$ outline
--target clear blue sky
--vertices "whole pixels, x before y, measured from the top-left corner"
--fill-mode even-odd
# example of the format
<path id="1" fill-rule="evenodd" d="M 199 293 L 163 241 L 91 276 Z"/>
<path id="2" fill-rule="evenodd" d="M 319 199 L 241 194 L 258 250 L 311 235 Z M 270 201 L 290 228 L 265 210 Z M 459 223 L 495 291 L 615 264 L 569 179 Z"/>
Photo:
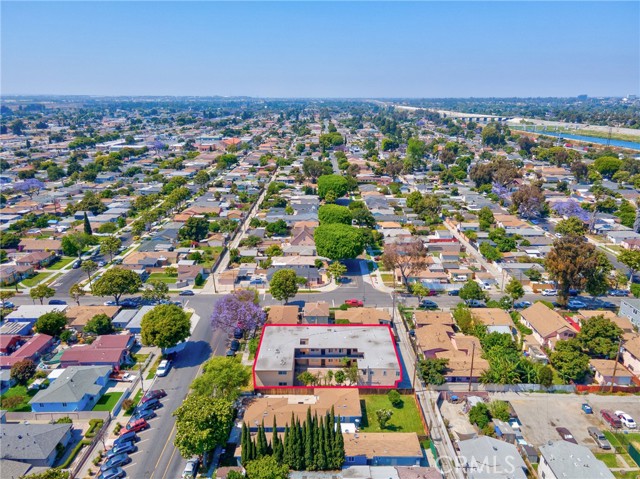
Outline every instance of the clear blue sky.
<path id="1" fill-rule="evenodd" d="M 399 97 L 574 96 L 580 94 L 622 96 L 640 91 L 640 2 L 588 2 L 359 2 L 257 2 L 14 2 L 2 1 L 2 66 L 0 84 L 3 94 L 186 95 L 243 95 L 267 97 Z"/>

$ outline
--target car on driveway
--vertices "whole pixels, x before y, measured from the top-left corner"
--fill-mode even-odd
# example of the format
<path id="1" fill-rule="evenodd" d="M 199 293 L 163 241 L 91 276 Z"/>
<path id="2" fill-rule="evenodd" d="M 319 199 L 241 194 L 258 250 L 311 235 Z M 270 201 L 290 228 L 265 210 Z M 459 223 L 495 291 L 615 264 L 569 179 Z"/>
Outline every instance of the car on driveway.
<path id="1" fill-rule="evenodd" d="M 191 290 L 184 290 L 179 293 L 179 296 L 194 296 L 194 292 Z"/>
<path id="2" fill-rule="evenodd" d="M 589 434 L 600 448 L 606 450 L 611 450 L 611 444 L 606 438 L 602 431 L 601 431 L 596 427 L 588 427 L 587 430 Z"/>
<path id="3" fill-rule="evenodd" d="M 153 399 L 159 399 L 163 398 L 167 396 L 167 394 L 164 389 L 157 389 L 155 390 L 151 390 L 147 391 L 141 399 L 140 402 L 143 403 L 147 402 Z"/>
<path id="4" fill-rule="evenodd" d="M 578 444 L 577 440 L 574 437 L 568 429 L 564 427 L 557 427 L 556 430 L 563 440 L 569 442 L 576 444 Z"/>
<path id="5" fill-rule="evenodd" d="M 460 290 L 458 289 L 454 289 L 456 290 L 451 290 L 446 293 L 450 296 L 459 296 Z"/>
<path id="6" fill-rule="evenodd" d="M 545 296 L 557 296 L 557 290 L 553 289 L 546 289 L 542 291 L 542 295 Z"/>
<path id="7" fill-rule="evenodd" d="M 584 402 L 581 406 L 582 409 L 585 414 L 593 414 L 593 410 L 589 404 L 585 403 Z"/>
<path id="8" fill-rule="evenodd" d="M 347 299 L 349 300 L 345 300 L 344 304 L 354 307 L 363 307 L 364 305 L 363 301 L 356 299 Z"/>
<path id="9" fill-rule="evenodd" d="M 120 435 L 124 435 L 126 433 L 130 431 L 138 432 L 149 428 L 150 427 L 146 420 L 142 419 L 139 419 L 129 424 L 124 428 L 121 430 Z"/>
<path id="10" fill-rule="evenodd" d="M 521 302 L 517 302 L 513 305 L 515 309 L 524 309 L 531 306 L 533 304 L 529 301 L 519 301 Z"/>
<path id="11" fill-rule="evenodd" d="M 121 381 L 128 382 L 133 382 L 136 377 L 134 374 L 130 373 L 126 373 L 121 377 Z"/>
<path id="12" fill-rule="evenodd" d="M 126 476 L 126 472 L 120 467 L 114 467 L 112 468 L 101 472 L 99 476 L 97 476 L 97 479 L 117 479 L 122 478 Z"/>
<path id="13" fill-rule="evenodd" d="M 439 307 L 438 304 L 433 301 L 424 299 L 426 300 L 424 300 L 421 301 L 420 306 L 421 308 L 430 309 L 436 309 Z"/>
<path id="14" fill-rule="evenodd" d="M 472 299 L 466 301 L 467 306 L 468 306 L 472 308 L 482 308 L 486 307 L 486 305 L 484 301 L 483 301 Z"/>
<path id="15" fill-rule="evenodd" d="M 630 415 L 623 411 L 619 410 L 618 410 L 613 413 L 620 419 L 620 420 L 624 427 L 628 428 L 629 429 L 636 429 L 637 425 L 635 421 Z"/>
<path id="16" fill-rule="evenodd" d="M 123 465 L 131 461 L 131 460 L 127 454 L 118 454 L 107 459 L 104 464 L 100 468 L 100 472 L 104 472 L 109 470 Z"/>

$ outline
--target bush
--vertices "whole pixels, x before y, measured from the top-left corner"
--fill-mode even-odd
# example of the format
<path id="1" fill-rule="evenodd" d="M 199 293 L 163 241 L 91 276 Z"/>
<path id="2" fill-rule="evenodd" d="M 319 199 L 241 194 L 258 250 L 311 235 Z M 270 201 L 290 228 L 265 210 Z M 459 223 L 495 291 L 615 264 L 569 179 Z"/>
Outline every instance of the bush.
<path id="1" fill-rule="evenodd" d="M 490 416 L 489 411 L 487 405 L 483 403 L 479 403 L 472 407 L 469 412 L 469 421 L 473 424 L 479 427 L 477 428 L 483 429 L 489 424 L 490 420 Z"/>
<path id="2" fill-rule="evenodd" d="M 401 407 L 403 405 L 403 401 L 401 396 L 397 390 L 390 390 L 387 395 L 389 400 L 394 407 L 397 408 Z"/>
<path id="3" fill-rule="evenodd" d="M 85 435 L 86 438 L 94 438 L 97 433 L 97 432 L 102 426 L 104 422 L 102 419 L 91 419 L 89 422 L 90 426 Z"/>
<path id="4" fill-rule="evenodd" d="M 20 405 L 25 399 L 25 397 L 21 395 L 18 395 L 9 397 L 2 399 L 1 404 L 2 408 L 10 410 Z"/>
<path id="5" fill-rule="evenodd" d="M 70 424 L 73 422 L 71 418 L 67 416 L 66 417 L 62 417 L 56 420 L 55 423 L 56 424 Z"/>
<path id="6" fill-rule="evenodd" d="M 199 273 L 198 273 L 196 277 L 194 279 L 194 285 L 197 286 L 202 286 L 205 282 L 205 280 L 203 276 Z"/>
<path id="7" fill-rule="evenodd" d="M 114 429 L 114 433 L 115 435 L 119 435 L 120 432 L 123 426 L 123 425 L 118 422 L 115 426 Z"/>
<path id="8" fill-rule="evenodd" d="M 133 410 L 135 408 L 135 404 L 133 400 L 129 398 L 125 399 L 122 403 L 122 408 L 125 412 L 126 414 L 130 414 Z"/>
<path id="9" fill-rule="evenodd" d="M 70 454 L 63 464 L 57 467 L 61 469 L 68 469 L 71 464 L 77 455 L 81 448 L 87 445 L 90 445 L 92 441 L 86 439 L 81 441 L 75 446 Z"/>
<path id="10" fill-rule="evenodd" d="M 634 283 L 630 285 L 630 290 L 634 297 L 638 298 L 639 296 L 640 298 L 640 284 Z"/>

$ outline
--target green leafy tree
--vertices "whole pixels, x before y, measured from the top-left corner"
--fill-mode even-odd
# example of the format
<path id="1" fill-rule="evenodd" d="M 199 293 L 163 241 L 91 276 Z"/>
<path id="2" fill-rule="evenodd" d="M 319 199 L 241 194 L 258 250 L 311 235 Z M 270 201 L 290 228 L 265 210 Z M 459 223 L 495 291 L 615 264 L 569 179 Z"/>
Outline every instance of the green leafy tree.
<path id="1" fill-rule="evenodd" d="M 581 329 L 576 338 L 586 353 L 592 357 L 596 357 L 613 359 L 616 355 L 619 347 L 619 342 L 623 332 L 617 325 L 603 315 L 599 315 L 582 321 Z"/>
<path id="2" fill-rule="evenodd" d="M 617 259 L 629 268 L 629 280 L 632 281 L 634 273 L 640 270 L 640 250 L 622 250 L 618 255 Z"/>
<path id="3" fill-rule="evenodd" d="M 191 387 L 195 394 L 207 396 L 219 397 L 234 400 L 239 396 L 241 389 L 248 385 L 251 375 L 250 369 L 245 366 L 233 358 L 214 356 L 204 364 L 202 375 L 197 377 L 192 383 Z"/>
<path id="4" fill-rule="evenodd" d="M 328 266 L 327 271 L 330 277 L 338 283 L 340 279 L 347 271 L 347 267 L 339 261 L 334 261 Z"/>
<path id="5" fill-rule="evenodd" d="M 10 378 L 20 385 L 26 385 L 31 378 L 35 375 L 36 371 L 36 364 L 32 360 L 27 358 L 14 363 L 10 370 Z"/>
<path id="6" fill-rule="evenodd" d="M 115 267 L 108 270 L 93 284 L 93 294 L 100 296 L 113 296 L 117 305 L 120 299 L 123 294 L 133 294 L 137 293 L 142 284 L 141 280 L 138 274 L 133 271 Z"/>
<path id="7" fill-rule="evenodd" d="M 349 190 L 349 181 L 344 177 L 339 175 L 335 175 L 323 175 L 318 178 L 318 194 L 321 199 L 324 199 L 329 191 L 333 192 L 336 198 L 339 198 L 345 195 Z"/>
<path id="8" fill-rule="evenodd" d="M 269 283 L 269 289 L 270 293 L 274 299 L 284 301 L 285 305 L 288 300 L 296 295 L 299 287 L 298 278 L 295 271 L 290 269 L 281 269 L 274 273 Z"/>
<path id="9" fill-rule="evenodd" d="M 190 331 L 191 323 L 190 319 L 180 306 L 172 304 L 163 304 L 155 307 L 144 315 L 141 322 L 141 337 L 143 345 L 156 346 L 162 349 L 171 348 L 184 341 L 190 336 Z"/>
<path id="10" fill-rule="evenodd" d="M 289 227 L 285 221 L 281 219 L 277 220 L 277 221 L 267 224 L 265 230 L 269 236 L 281 236 L 288 235 L 289 231 Z"/>
<path id="11" fill-rule="evenodd" d="M 155 301 L 167 300 L 169 297 L 169 289 L 168 284 L 162 281 L 158 280 L 152 280 L 147 283 L 147 287 L 143 290 L 142 295 L 143 298 L 148 300 Z"/>
<path id="12" fill-rule="evenodd" d="M 246 473 L 248 479 L 288 479 L 289 475 L 289 466 L 286 464 L 281 464 L 272 456 L 265 456 L 258 459 L 251 461 L 245 465 Z"/>
<path id="13" fill-rule="evenodd" d="M 306 386 L 309 386 L 317 384 L 317 380 L 316 376 L 308 371 L 305 371 L 297 375 L 298 382 L 299 381 Z"/>
<path id="14" fill-rule="evenodd" d="M 583 236 L 586 232 L 586 227 L 582 220 L 575 216 L 572 216 L 564 220 L 559 221 L 555 228 L 556 232 L 562 235 L 570 235 Z"/>
<path id="15" fill-rule="evenodd" d="M 494 216 L 490 208 L 484 207 L 479 211 L 478 216 L 480 229 L 483 231 L 489 231 L 491 227 L 495 222 Z"/>
<path id="16" fill-rule="evenodd" d="M 491 419 L 489 409 L 485 403 L 478 403 L 469 410 L 469 421 L 473 424 L 477 425 L 481 429 L 487 426 Z"/>
<path id="17" fill-rule="evenodd" d="M 45 284 L 39 284 L 31 289 L 29 294 L 33 300 L 38 300 L 42 306 L 44 298 L 52 298 L 55 294 L 55 289 L 51 288 Z"/>
<path id="18" fill-rule="evenodd" d="M 488 295 L 476 281 L 472 280 L 468 280 L 460 290 L 459 295 L 461 299 L 466 300 L 476 300 L 485 301 L 488 299 Z"/>
<path id="19" fill-rule="evenodd" d="M 593 169 L 599 173 L 606 178 L 610 178 L 619 170 L 623 163 L 623 161 L 615 157 L 611 156 L 603 156 L 596 159 L 593 164 Z"/>
<path id="20" fill-rule="evenodd" d="M 109 236 L 101 240 L 101 252 L 105 254 L 109 255 L 111 261 L 113 261 L 113 257 L 118 251 L 122 244 L 121 240 L 117 237 L 113 236 Z"/>
<path id="21" fill-rule="evenodd" d="M 91 333 L 98 335 L 104 335 L 113 333 L 115 330 L 112 323 L 111 318 L 105 314 L 99 314 L 92 317 L 87 323 L 84 328 L 84 332 Z"/>
<path id="22" fill-rule="evenodd" d="M 92 277 L 92 273 L 98 270 L 98 264 L 91 260 L 86 260 L 82 262 L 81 266 L 81 270 L 85 272 L 87 274 L 91 289 L 93 290 Z"/>
<path id="23" fill-rule="evenodd" d="M 387 396 L 390 402 L 394 407 L 398 408 L 402 407 L 403 403 L 402 397 L 401 397 L 400 393 L 396 390 L 390 390 L 387 394 Z"/>
<path id="24" fill-rule="evenodd" d="M 202 455 L 218 446 L 225 446 L 233 421 L 233 409 L 231 400 L 219 397 L 211 397 L 195 394 L 189 394 L 178 409 L 172 413 L 176 418 L 176 433 L 174 444 L 184 458 L 190 458 L 196 455 Z"/>
<path id="25" fill-rule="evenodd" d="M 447 370 L 449 360 L 445 358 L 426 358 L 419 361 L 418 366 L 418 372 L 421 378 L 426 384 L 439 385 L 444 384 L 445 380 L 445 374 Z"/>
<path id="26" fill-rule="evenodd" d="M 418 282 L 413 282 L 410 287 L 412 294 L 416 296 L 418 300 L 419 304 L 423 298 L 427 296 L 428 296 L 430 292 L 429 288 L 425 287 L 422 283 Z"/>
<path id="27" fill-rule="evenodd" d="M 315 243 L 318 255 L 334 260 L 342 260 L 356 257 L 363 252 L 365 244 L 365 239 L 360 229 L 348 225 L 340 224 L 328 224 L 321 225 L 315 229 L 314 236 Z"/>
<path id="28" fill-rule="evenodd" d="M 205 218 L 191 216 L 179 231 L 179 238 L 185 240 L 200 241 L 208 235 L 209 229 L 209 221 Z"/>
<path id="29" fill-rule="evenodd" d="M 74 233 L 63 236 L 61 243 L 62 249 L 64 254 L 68 256 L 76 256 L 80 257 L 84 249 L 89 243 L 88 236 L 84 233 Z"/>
<path id="30" fill-rule="evenodd" d="M 571 381 L 580 382 L 584 379 L 588 372 L 589 360 L 589 356 L 583 352 L 579 342 L 575 340 L 565 341 L 558 341 L 553 352 L 551 353 L 550 358 L 551 363 L 558 373 L 561 378 L 565 381 Z"/>
<path id="31" fill-rule="evenodd" d="M 381 429 L 385 429 L 388 423 L 393 415 L 393 411 L 389 409 L 380 409 L 376 410 L 376 417 L 380 426 Z"/>
<path id="32" fill-rule="evenodd" d="M 539 367 L 537 371 L 537 382 L 544 387 L 549 388 L 553 383 L 553 372 L 552 368 L 547 365 L 542 365 L 544 366 Z"/>
<path id="33" fill-rule="evenodd" d="M 525 293 L 522 283 L 515 278 L 512 278 L 506 286 L 504 291 L 511 297 L 512 303 L 523 297 Z"/>
<path id="34" fill-rule="evenodd" d="M 34 326 L 35 329 L 38 333 L 45 334 L 55 337 L 59 337 L 59 336 L 65 328 L 68 320 L 64 313 L 55 310 L 50 312 L 46 313 L 39 317 Z"/>
<path id="35" fill-rule="evenodd" d="M 318 213 L 318 217 L 321 224 L 326 224 L 339 223 L 351 225 L 352 219 L 352 215 L 351 211 L 348 207 L 329 204 L 320 206 Z"/>
<path id="36" fill-rule="evenodd" d="M 511 417 L 509 404 L 505 401 L 495 400 L 489 403 L 488 407 L 491 417 L 498 419 L 502 421 L 508 421 Z"/>
<path id="37" fill-rule="evenodd" d="M 489 261 L 497 261 L 501 259 L 502 255 L 500 251 L 495 247 L 488 242 L 484 242 L 480 244 L 479 250 L 482 255 Z"/>
<path id="38" fill-rule="evenodd" d="M 195 175 L 194 180 L 195 184 L 198 185 L 202 187 L 208 184 L 210 180 L 210 177 L 206 170 L 201 170 Z"/>

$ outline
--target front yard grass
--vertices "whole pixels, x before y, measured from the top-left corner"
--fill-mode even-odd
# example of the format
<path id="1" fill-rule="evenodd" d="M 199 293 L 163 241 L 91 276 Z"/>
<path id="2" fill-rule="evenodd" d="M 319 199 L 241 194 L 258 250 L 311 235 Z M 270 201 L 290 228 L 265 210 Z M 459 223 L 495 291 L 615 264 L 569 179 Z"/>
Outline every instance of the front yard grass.
<path id="1" fill-rule="evenodd" d="M 133 359 L 133 363 L 125 365 L 122 369 L 131 370 L 136 369 L 134 370 L 138 370 L 138 366 L 139 364 L 143 364 L 147 359 L 149 355 L 150 354 L 142 354 L 136 353 L 131 355 L 132 359 Z"/>
<path id="2" fill-rule="evenodd" d="M 361 403 L 362 415 L 361 430 L 364 432 L 415 432 L 420 435 L 424 435 L 425 431 L 422 422 L 414 397 L 411 395 L 401 395 L 403 403 L 401 407 L 397 408 L 393 406 L 386 395 L 365 395 L 361 396 Z M 388 409 L 394 412 L 385 429 L 380 428 L 376 415 L 376 411 L 382 409 Z"/>
<path id="3" fill-rule="evenodd" d="M 135 409 L 135 405 L 137 405 L 142 397 L 143 394 L 142 389 L 139 389 L 136 394 L 132 399 L 134 406 L 129 410 L 124 412 L 124 416 L 131 416 L 133 412 Z"/>
<path id="4" fill-rule="evenodd" d="M 159 355 L 155 362 L 152 365 L 148 371 L 146 378 L 147 379 L 152 379 L 155 375 L 157 369 L 162 359 L 162 355 Z"/>
<path id="5" fill-rule="evenodd" d="M 76 258 L 74 257 L 63 257 L 53 264 L 47 267 L 47 269 L 54 270 L 59 270 L 63 268 L 72 262 L 76 260 Z"/>
<path id="6" fill-rule="evenodd" d="M 610 468 L 615 468 L 619 467 L 617 458 L 615 453 L 597 453 L 596 452 L 595 457 L 605 463 L 606 466 Z"/>
<path id="7" fill-rule="evenodd" d="M 45 272 L 41 272 L 34 276 L 23 280 L 22 283 L 25 287 L 33 287 L 35 286 L 49 277 L 52 273 Z"/>
<path id="8" fill-rule="evenodd" d="M 26 386 L 22 385 L 16 385 L 5 392 L 0 398 L 0 408 L 5 409 L 10 412 L 30 412 L 31 408 L 29 401 L 38 391 L 36 390 L 28 391 Z M 12 398 L 22 398 L 21 402 L 17 402 L 17 399 L 10 399 Z M 7 407 L 7 403 L 12 405 L 11 407 Z M 13 404 L 15 400 L 17 403 Z"/>
<path id="9" fill-rule="evenodd" d="M 103 395 L 98 401 L 92 410 L 95 411 L 112 411 L 118 401 L 123 393 L 121 392 L 111 392 Z"/>
<path id="10" fill-rule="evenodd" d="M 177 276 L 169 276 L 165 274 L 159 273 L 151 273 L 148 278 L 147 281 L 148 282 L 152 280 L 160 281 L 169 284 L 175 284 L 177 280 Z"/>

